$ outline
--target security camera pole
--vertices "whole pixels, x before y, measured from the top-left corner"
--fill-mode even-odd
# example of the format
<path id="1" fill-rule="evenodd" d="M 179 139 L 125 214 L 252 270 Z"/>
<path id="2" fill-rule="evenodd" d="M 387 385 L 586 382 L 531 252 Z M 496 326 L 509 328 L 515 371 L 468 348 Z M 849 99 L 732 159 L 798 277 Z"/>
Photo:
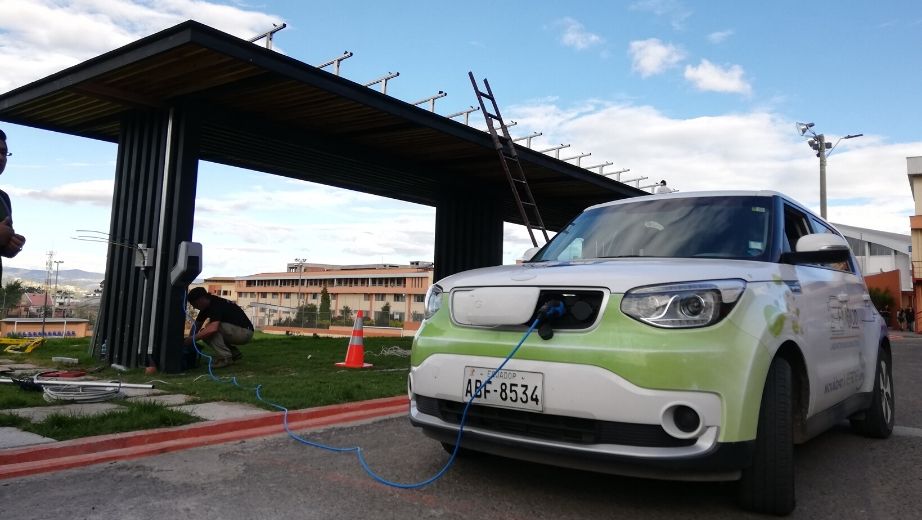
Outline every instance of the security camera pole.
<path id="1" fill-rule="evenodd" d="M 847 135 L 838 139 L 834 145 L 826 141 L 824 134 L 817 134 L 812 129 L 815 123 L 803 123 L 797 122 L 796 127 L 802 137 L 808 133 L 813 137 L 807 141 L 819 158 L 820 172 L 820 212 L 823 219 L 827 218 L 826 168 L 827 162 L 827 157 L 838 144 L 841 140 L 850 139 L 863 136 L 862 134 Z"/>

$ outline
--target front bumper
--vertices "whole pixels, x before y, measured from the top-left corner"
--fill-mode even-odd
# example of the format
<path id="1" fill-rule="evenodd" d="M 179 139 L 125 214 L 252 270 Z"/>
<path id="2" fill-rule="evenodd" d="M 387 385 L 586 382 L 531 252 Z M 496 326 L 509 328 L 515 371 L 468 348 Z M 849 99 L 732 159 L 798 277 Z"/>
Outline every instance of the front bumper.
<path id="1" fill-rule="evenodd" d="M 504 368 L 508 370 L 544 373 L 543 410 L 539 412 L 473 405 L 469 411 L 461 446 L 491 453 L 558 465 L 620 474 L 677 479 L 733 480 L 751 459 L 751 442 L 718 443 L 721 424 L 721 399 L 716 393 L 700 391 L 655 390 L 638 387 L 616 374 L 596 366 L 522 359 L 512 359 Z M 419 366 L 411 368 L 409 384 L 411 396 L 410 418 L 412 423 L 443 443 L 455 444 L 464 400 L 464 366 L 496 367 L 498 359 L 484 356 L 437 354 L 429 357 Z M 692 432 L 679 432 L 671 421 L 671 410 L 678 406 L 692 408 L 700 418 L 700 426 Z"/>
<path id="2" fill-rule="evenodd" d="M 498 432 L 474 426 L 465 425 L 460 445 L 464 448 L 506 457 L 569 468 L 621 475 L 672 480 L 711 481 L 738 480 L 741 469 L 751 464 L 755 441 L 727 443 L 705 441 L 706 447 L 695 445 L 679 447 L 645 447 L 604 444 L 576 444 Z M 410 423 L 423 429 L 425 435 L 452 446 L 458 442 L 458 423 L 419 411 L 419 395 L 411 398 Z"/>

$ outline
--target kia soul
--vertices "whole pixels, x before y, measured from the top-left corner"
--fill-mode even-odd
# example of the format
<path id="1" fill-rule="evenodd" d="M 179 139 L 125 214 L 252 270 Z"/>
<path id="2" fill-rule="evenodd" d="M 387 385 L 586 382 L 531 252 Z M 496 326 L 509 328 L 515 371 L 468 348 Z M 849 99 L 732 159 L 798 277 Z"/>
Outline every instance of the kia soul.
<path id="1" fill-rule="evenodd" d="M 793 448 L 847 418 L 858 433 L 871 437 L 888 438 L 895 422 L 890 346 L 886 326 L 873 305 L 846 240 L 829 224 L 789 198 L 773 191 L 678 193 L 638 197 L 589 207 L 521 264 L 470 270 L 438 280 L 426 295 L 426 318 L 414 338 L 408 383 L 411 422 L 450 451 L 476 451 L 573 468 L 642 477 L 699 480 L 739 480 L 739 501 L 745 509 L 787 515 L 795 506 Z"/>

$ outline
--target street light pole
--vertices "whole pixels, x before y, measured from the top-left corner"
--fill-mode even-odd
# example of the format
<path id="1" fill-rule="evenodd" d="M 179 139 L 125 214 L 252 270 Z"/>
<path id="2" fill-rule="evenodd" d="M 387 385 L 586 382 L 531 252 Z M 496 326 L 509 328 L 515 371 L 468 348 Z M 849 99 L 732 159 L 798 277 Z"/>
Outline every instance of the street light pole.
<path id="1" fill-rule="evenodd" d="M 57 303 L 58 299 L 58 282 L 59 270 L 60 264 L 64 262 L 61 260 L 57 260 L 53 262 L 56 264 L 55 276 L 54 293 L 54 298 L 53 302 L 54 304 L 52 314 L 53 317 L 56 312 Z"/>
<path id="2" fill-rule="evenodd" d="M 297 305 L 297 313 L 301 315 L 300 326 L 303 329 L 304 315 L 304 311 L 302 307 L 302 283 L 303 265 L 307 258 L 295 258 L 295 260 L 298 264 L 298 269 L 299 275 L 298 282 Z"/>
<path id="3" fill-rule="evenodd" d="M 825 220 L 827 217 L 827 204 L 826 181 L 826 170 L 827 160 L 825 134 L 818 134 L 816 138 L 818 149 L 820 172 L 820 203 L 821 217 Z"/>
<path id="4" fill-rule="evenodd" d="M 820 171 L 820 212 L 823 219 L 827 219 L 827 205 L 826 174 L 827 158 L 839 143 L 840 141 L 863 136 L 863 134 L 852 134 L 844 136 L 838 139 L 834 145 L 826 141 L 824 134 L 818 134 L 813 131 L 814 123 L 804 123 L 798 122 L 794 124 L 802 137 L 809 133 L 812 138 L 808 140 L 809 146 L 818 153 L 815 153 L 819 159 Z"/>

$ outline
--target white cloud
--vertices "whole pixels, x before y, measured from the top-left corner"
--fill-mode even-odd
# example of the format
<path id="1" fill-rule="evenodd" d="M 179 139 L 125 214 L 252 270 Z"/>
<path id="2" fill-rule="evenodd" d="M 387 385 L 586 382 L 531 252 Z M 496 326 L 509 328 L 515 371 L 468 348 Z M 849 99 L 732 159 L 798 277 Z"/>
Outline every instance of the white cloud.
<path id="1" fill-rule="evenodd" d="M 678 0 L 641 0 L 631 4 L 630 9 L 640 11 L 645 11 L 650 12 L 657 16 L 669 18 L 672 26 L 678 30 L 684 29 L 686 21 L 693 13 Z"/>
<path id="2" fill-rule="evenodd" d="M 605 41 L 601 36 L 587 31 L 581 23 L 574 19 L 569 17 L 565 17 L 557 22 L 564 28 L 560 38 L 563 45 L 574 48 L 578 50 L 583 50 L 600 44 Z"/>
<path id="3" fill-rule="evenodd" d="M 670 68 L 675 66 L 685 58 L 685 53 L 679 48 L 671 44 L 667 44 L 655 38 L 630 42 L 628 52 L 632 59 L 632 69 L 637 72 L 643 77 L 647 77 L 661 73 Z"/>
<path id="4" fill-rule="evenodd" d="M 107 0 L 3 0 L 0 21 L 0 55 L 4 56 L 4 73 L 0 78 L 0 92 L 17 87 L 186 20 L 193 19 L 241 37 L 250 37 L 261 33 L 280 18 L 266 13 L 200 0 L 161 0 L 155 1 Z"/>
<path id="5" fill-rule="evenodd" d="M 600 161 L 609 160 L 615 163 L 611 169 L 630 168 L 632 177 L 647 177 L 644 184 L 666 179 L 672 187 L 685 191 L 725 189 L 757 190 L 766 189 L 785 193 L 818 211 L 819 201 L 818 159 L 793 129 L 792 119 L 773 112 L 760 112 L 696 117 L 687 119 L 670 118 L 653 107 L 598 102 L 589 110 L 584 104 L 572 109 L 551 104 L 510 107 L 510 113 L 525 131 L 541 128 L 551 142 L 570 142 L 591 153 Z M 887 144 L 878 137 L 866 136 L 856 140 L 842 141 L 827 165 L 829 217 L 832 222 L 908 234 L 908 216 L 915 212 L 906 176 L 906 156 L 922 155 L 922 142 Z"/>
<path id="6" fill-rule="evenodd" d="M 711 33 L 707 36 L 708 41 L 712 43 L 717 44 L 722 43 L 735 33 L 733 30 L 724 30 Z"/>
<path id="7" fill-rule="evenodd" d="M 687 65 L 684 74 L 685 78 L 693 84 L 699 90 L 731 93 L 750 94 L 752 90 L 751 86 L 744 77 L 744 71 L 740 65 L 730 65 L 724 69 L 703 58 L 698 66 Z"/>
<path id="8" fill-rule="evenodd" d="M 111 206 L 114 185 L 113 180 L 93 180 L 59 185 L 53 188 L 41 190 L 12 187 L 5 188 L 8 194 L 15 198 L 20 198 L 73 203 L 83 202 L 106 207 Z"/>

